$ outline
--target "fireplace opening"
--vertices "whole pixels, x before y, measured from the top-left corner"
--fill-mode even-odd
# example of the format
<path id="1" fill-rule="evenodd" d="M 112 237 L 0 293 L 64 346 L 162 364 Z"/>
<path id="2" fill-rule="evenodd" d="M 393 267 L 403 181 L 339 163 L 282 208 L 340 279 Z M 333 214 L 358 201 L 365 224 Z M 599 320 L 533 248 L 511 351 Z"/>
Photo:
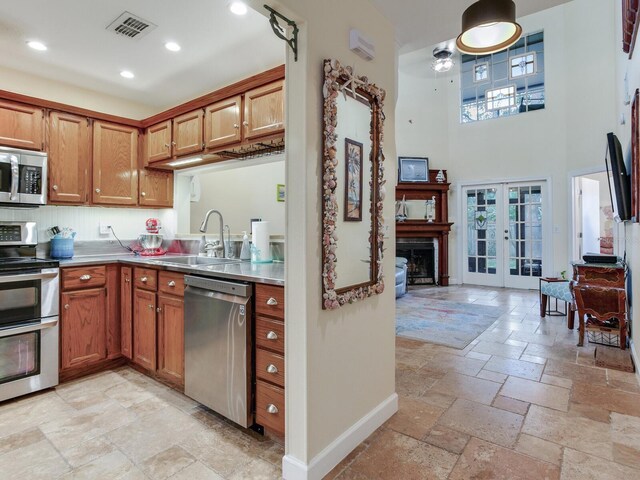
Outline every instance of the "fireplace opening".
<path id="1" fill-rule="evenodd" d="M 406 258 L 407 262 L 408 281 L 409 285 L 438 285 L 438 273 L 437 269 L 438 247 L 436 239 L 430 238 L 397 238 L 396 247 L 396 256 Z"/>

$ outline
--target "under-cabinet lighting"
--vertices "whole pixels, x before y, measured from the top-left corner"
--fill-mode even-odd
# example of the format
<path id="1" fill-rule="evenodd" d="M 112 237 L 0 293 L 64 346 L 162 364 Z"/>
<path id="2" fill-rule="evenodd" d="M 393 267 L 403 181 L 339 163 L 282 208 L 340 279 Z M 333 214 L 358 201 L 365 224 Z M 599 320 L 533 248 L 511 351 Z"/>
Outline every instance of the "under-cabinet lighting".
<path id="1" fill-rule="evenodd" d="M 38 41 L 28 41 L 27 44 L 29 47 L 35 50 L 41 51 L 45 51 L 47 50 L 47 46 L 43 43 Z"/>
<path id="2" fill-rule="evenodd" d="M 170 42 L 172 41 L 165 43 L 165 48 L 170 51 L 175 52 L 177 52 L 181 50 L 181 48 L 179 44 L 175 42 Z"/>
<path id="3" fill-rule="evenodd" d="M 168 163 L 168 165 L 173 167 L 191 164 L 193 163 L 197 163 L 202 161 L 202 157 L 196 157 L 198 158 L 187 159 L 175 161 Z"/>
<path id="4" fill-rule="evenodd" d="M 229 5 L 229 10 L 236 15 L 246 15 L 248 11 L 248 9 L 245 3 L 240 1 L 232 1 Z"/>

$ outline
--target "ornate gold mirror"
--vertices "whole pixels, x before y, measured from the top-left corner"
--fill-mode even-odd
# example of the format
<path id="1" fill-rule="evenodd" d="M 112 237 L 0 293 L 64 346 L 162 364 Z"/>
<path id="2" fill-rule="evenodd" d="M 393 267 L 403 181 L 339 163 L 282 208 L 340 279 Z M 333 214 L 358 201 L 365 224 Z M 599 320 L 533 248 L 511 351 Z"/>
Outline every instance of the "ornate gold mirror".
<path id="1" fill-rule="evenodd" d="M 351 67 L 344 67 L 336 60 L 324 60 L 323 178 L 322 205 L 323 229 L 322 236 L 323 256 L 323 309 L 335 309 L 346 303 L 352 303 L 383 291 L 384 284 L 382 275 L 384 176 L 382 145 L 384 116 L 383 109 L 385 91 L 370 82 L 367 77 L 355 75 Z"/>

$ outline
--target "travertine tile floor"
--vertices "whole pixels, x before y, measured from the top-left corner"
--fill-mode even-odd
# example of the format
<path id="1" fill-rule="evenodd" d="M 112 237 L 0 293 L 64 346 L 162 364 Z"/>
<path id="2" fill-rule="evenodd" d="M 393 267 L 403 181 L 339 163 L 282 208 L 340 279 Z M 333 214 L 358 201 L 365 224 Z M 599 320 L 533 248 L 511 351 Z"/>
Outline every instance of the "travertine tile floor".
<path id="1" fill-rule="evenodd" d="M 634 374 L 598 368 L 594 365 L 594 345 L 577 348 L 577 331 L 567 330 L 565 317 L 539 317 L 538 292 L 456 286 L 431 289 L 432 298 L 488 305 L 507 305 L 511 308 L 463 351 L 396 337 L 396 386 L 400 399 L 399 412 L 332 471 L 327 478 L 339 480 L 413 479 L 552 480 L 623 480 L 640 479 L 640 388 Z"/>
<path id="2" fill-rule="evenodd" d="M 634 375 L 594 367 L 593 346 L 576 348 L 577 333 L 567 330 L 565 317 L 540 318 L 537 292 L 449 286 L 430 290 L 434 298 L 488 305 L 507 305 L 511 308 L 466 349 L 462 350 L 397 338 L 397 386 L 401 410 L 345 459 L 326 478 L 339 480 L 412 479 L 554 479 L 573 480 L 640 479 L 640 388 Z M 283 450 L 277 443 L 238 429 L 186 397 L 127 367 L 62 385 L 54 390 L 0 404 L 0 480 L 9 479 L 241 479 L 280 479 Z"/>

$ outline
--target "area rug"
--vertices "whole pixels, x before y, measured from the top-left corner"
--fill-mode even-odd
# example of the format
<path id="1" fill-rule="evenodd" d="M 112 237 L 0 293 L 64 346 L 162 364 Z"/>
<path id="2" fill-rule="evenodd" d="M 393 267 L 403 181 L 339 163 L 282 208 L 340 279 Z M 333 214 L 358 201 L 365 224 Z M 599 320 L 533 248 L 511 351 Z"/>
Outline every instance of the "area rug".
<path id="1" fill-rule="evenodd" d="M 483 332 L 505 312 L 505 308 L 499 307 L 432 299 L 407 293 L 405 296 L 396 300 L 396 335 L 432 343 L 463 349 Z"/>

